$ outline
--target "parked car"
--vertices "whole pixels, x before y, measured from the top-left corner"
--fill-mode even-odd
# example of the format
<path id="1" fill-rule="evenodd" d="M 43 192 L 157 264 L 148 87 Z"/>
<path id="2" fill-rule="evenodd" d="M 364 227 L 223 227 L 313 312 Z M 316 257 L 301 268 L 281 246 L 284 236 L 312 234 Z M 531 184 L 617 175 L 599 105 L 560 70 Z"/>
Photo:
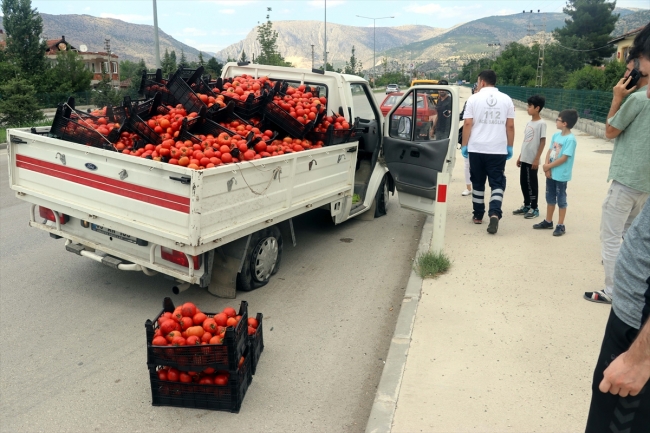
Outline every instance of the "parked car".
<path id="1" fill-rule="evenodd" d="M 436 102 L 432 94 L 426 93 L 417 93 L 416 119 L 415 128 L 416 137 L 420 138 L 433 137 L 433 121 L 437 113 L 436 108 Z M 396 125 L 400 117 L 411 117 L 413 112 L 412 107 L 412 94 L 401 102 L 400 106 L 393 112 L 392 117 L 394 121 L 390 123 Z M 385 98 L 380 107 L 380 108 L 385 117 L 394 105 L 398 103 L 402 97 L 403 93 L 393 93 Z M 395 100 L 391 100 L 394 95 Z"/>
<path id="2" fill-rule="evenodd" d="M 399 92 L 399 86 L 396 84 L 388 84 L 386 88 L 386 94 L 387 94 L 395 92 Z"/>
<path id="3" fill-rule="evenodd" d="M 387 115 L 390 110 L 395 104 L 402 97 L 403 93 L 398 91 L 396 92 L 392 92 L 385 97 L 380 106 L 380 109 L 384 117 Z"/>

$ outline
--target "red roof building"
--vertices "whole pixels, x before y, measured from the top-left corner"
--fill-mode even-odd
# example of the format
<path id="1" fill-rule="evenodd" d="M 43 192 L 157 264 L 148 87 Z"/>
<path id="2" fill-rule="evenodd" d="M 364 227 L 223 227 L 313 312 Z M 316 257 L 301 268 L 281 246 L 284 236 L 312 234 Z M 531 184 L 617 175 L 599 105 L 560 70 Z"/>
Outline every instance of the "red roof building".
<path id="1" fill-rule="evenodd" d="M 45 54 L 49 61 L 55 62 L 57 54 L 62 51 L 71 50 L 77 52 L 81 57 L 85 64 L 86 68 L 94 73 L 93 79 L 91 81 L 91 85 L 96 85 L 102 78 L 103 72 L 107 70 L 109 71 L 113 87 L 119 87 L 119 69 L 118 56 L 113 53 L 101 52 L 80 51 L 78 48 L 74 47 L 65 40 L 65 35 L 60 39 L 51 39 L 46 41 L 46 50 Z"/>

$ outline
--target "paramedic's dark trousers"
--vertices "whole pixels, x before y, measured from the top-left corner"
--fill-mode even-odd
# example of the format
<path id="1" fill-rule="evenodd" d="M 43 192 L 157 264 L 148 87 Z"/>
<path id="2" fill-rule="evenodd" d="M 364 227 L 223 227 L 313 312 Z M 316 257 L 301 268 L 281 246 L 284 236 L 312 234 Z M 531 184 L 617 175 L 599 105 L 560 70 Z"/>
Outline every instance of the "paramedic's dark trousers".
<path id="1" fill-rule="evenodd" d="M 489 207 L 488 216 L 497 216 L 500 220 L 502 216 L 502 204 L 504 192 L 506 188 L 506 177 L 504 172 L 507 155 L 488 154 L 469 152 L 470 172 L 470 178 L 472 185 L 472 197 L 474 218 L 482 220 L 485 213 L 485 200 L 489 200 Z M 485 188 L 486 178 L 488 181 L 491 189 L 491 193 L 489 197 L 485 195 Z"/>

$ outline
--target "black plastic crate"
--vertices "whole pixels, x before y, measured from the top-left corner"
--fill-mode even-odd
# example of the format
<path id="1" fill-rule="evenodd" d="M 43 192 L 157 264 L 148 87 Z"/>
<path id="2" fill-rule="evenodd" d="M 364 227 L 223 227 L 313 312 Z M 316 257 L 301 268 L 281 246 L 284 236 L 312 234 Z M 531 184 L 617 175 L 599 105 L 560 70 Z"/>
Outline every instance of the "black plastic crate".
<path id="1" fill-rule="evenodd" d="M 316 124 L 320 123 L 323 115 L 321 112 L 316 118 L 316 119 L 305 124 L 301 123 L 273 101 L 271 101 L 264 107 L 264 119 L 270 121 L 278 127 L 294 138 L 304 138 L 313 129 Z"/>
<path id="2" fill-rule="evenodd" d="M 239 115 L 245 118 L 249 118 L 261 112 L 264 108 L 267 102 L 272 101 L 275 91 L 275 87 L 271 86 L 268 82 L 264 84 L 259 96 L 255 97 L 253 93 L 249 94 L 246 100 L 235 99 L 229 95 L 229 92 L 223 90 L 223 82 L 217 81 L 215 88 L 219 90 L 220 94 L 224 96 L 224 101 L 227 104 L 231 102 L 234 104 L 234 111 Z M 234 80 L 230 79 L 228 81 L 232 82 Z"/>
<path id="3" fill-rule="evenodd" d="M 258 322 L 258 327 L 254 335 L 248 335 L 248 341 L 251 360 L 251 370 L 253 375 L 256 374 L 256 370 L 261 354 L 264 350 L 263 333 L 262 325 L 263 317 L 262 313 L 257 313 L 256 318 Z"/>
<path id="4" fill-rule="evenodd" d="M 168 296 L 163 302 L 163 309 L 153 321 L 149 320 L 145 322 L 147 345 L 147 362 L 149 366 L 169 366 L 185 371 L 192 371 L 201 370 L 210 367 L 220 370 L 235 370 L 240 358 L 244 353 L 247 346 L 246 338 L 247 334 L 248 305 L 246 301 L 242 301 L 238 313 L 242 318 L 235 328 L 231 327 L 226 328 L 225 338 L 221 345 L 178 346 L 155 346 L 151 344 L 155 332 L 158 327 L 158 319 L 165 312 L 174 312 L 175 306 Z M 213 318 L 216 313 L 203 313 Z"/>
<path id="5" fill-rule="evenodd" d="M 344 130 L 345 129 L 338 130 L 334 129 L 334 124 L 330 125 L 325 132 L 317 132 L 312 130 L 307 136 L 312 142 L 323 141 L 323 146 L 330 146 L 345 143 L 352 141 L 358 126 L 358 119 L 351 127 L 350 129 Z"/>
<path id="6" fill-rule="evenodd" d="M 170 79 L 167 85 L 167 87 L 177 103 L 183 105 L 187 113 L 198 112 L 204 107 L 207 109 L 207 105 L 203 102 L 186 81 L 182 77 L 183 70 L 181 67 Z"/>
<path id="7" fill-rule="evenodd" d="M 148 143 L 156 145 L 162 143 L 162 137 L 156 133 L 153 129 L 149 127 L 147 123 L 141 117 L 134 113 L 132 113 L 128 116 L 128 120 L 125 122 L 120 131 L 125 130 L 135 133 Z"/>
<path id="8" fill-rule="evenodd" d="M 235 132 L 205 117 L 200 117 L 189 129 L 193 135 L 212 135 L 216 138 L 220 134 L 225 132 L 231 137 L 235 135 Z"/>
<path id="9" fill-rule="evenodd" d="M 238 414 L 249 386 L 252 380 L 251 356 L 246 352 L 244 362 L 240 368 L 229 372 L 229 381 L 225 386 L 213 385 L 203 385 L 194 382 L 190 383 L 163 381 L 158 378 L 157 371 L 162 367 L 158 366 L 149 367 L 149 371 L 153 406 L 172 406 L 177 407 L 226 411 Z"/>
<path id="10" fill-rule="evenodd" d="M 49 135 L 62 140 L 104 149 L 109 150 L 115 150 L 113 145 L 119 138 L 120 131 L 115 127 L 106 137 L 102 136 L 99 132 L 70 118 L 72 109 L 61 104 L 59 104 L 51 126 Z"/>

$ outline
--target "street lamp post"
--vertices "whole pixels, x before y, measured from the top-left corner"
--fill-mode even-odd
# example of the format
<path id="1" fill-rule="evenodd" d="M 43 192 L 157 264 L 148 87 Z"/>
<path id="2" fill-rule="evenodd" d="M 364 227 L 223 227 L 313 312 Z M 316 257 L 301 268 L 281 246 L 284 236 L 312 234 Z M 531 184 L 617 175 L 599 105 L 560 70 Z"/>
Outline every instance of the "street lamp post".
<path id="1" fill-rule="evenodd" d="M 155 39 L 154 43 L 155 51 L 155 60 L 157 69 L 161 68 L 160 56 L 159 39 L 158 29 L 157 10 L 156 0 L 153 0 L 153 5 L 154 27 L 154 35 Z"/>
<path id="2" fill-rule="evenodd" d="M 380 17 L 368 17 L 359 15 L 355 15 L 361 18 L 373 20 L 373 69 L 372 67 L 374 81 L 372 82 L 376 82 L 376 69 L 375 71 L 376 65 L 376 28 L 375 24 L 376 20 L 394 18 L 394 16 Z"/>

